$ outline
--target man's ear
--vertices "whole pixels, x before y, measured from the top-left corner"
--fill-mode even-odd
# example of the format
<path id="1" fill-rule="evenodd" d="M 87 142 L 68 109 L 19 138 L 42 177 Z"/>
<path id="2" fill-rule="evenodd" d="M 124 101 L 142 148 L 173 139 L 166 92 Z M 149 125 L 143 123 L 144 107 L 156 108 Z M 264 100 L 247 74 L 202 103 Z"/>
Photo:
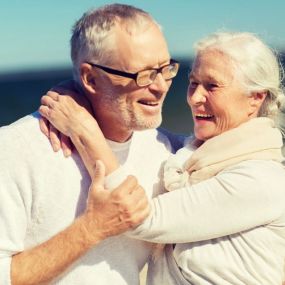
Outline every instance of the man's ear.
<path id="1" fill-rule="evenodd" d="M 82 85 L 86 92 L 93 94 L 96 92 L 96 72 L 92 66 L 86 63 L 82 63 L 80 66 L 80 77 L 82 84 Z"/>
<path id="2" fill-rule="evenodd" d="M 257 92 L 252 92 L 250 96 L 249 97 L 250 110 L 251 114 L 255 114 L 257 115 L 262 105 L 268 94 L 268 91 L 259 91 Z"/>

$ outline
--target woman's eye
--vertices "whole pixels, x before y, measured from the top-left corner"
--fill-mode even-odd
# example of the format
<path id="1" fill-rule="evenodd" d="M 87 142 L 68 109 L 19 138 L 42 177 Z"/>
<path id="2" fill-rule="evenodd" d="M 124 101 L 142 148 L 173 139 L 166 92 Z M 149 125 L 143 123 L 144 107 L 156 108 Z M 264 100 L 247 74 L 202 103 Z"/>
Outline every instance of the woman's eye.
<path id="1" fill-rule="evenodd" d="M 190 80 L 189 81 L 189 87 L 192 88 L 196 88 L 198 86 L 198 82 L 197 82 Z"/>
<path id="2" fill-rule="evenodd" d="M 206 87 L 207 90 L 211 90 L 217 88 L 218 88 L 218 84 L 214 83 L 208 83 L 207 82 Z"/>

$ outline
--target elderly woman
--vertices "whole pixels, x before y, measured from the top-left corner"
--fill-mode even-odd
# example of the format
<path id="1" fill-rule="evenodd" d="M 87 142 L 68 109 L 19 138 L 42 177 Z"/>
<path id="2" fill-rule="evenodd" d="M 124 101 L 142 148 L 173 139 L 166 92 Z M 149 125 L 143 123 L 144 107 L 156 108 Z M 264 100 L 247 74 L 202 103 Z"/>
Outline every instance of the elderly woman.
<path id="1" fill-rule="evenodd" d="M 156 258 L 149 267 L 148 282 L 152 284 L 282 284 L 285 250 L 285 172 L 281 163 L 282 159 L 281 150 L 282 138 L 273 121 L 283 94 L 280 85 L 280 73 L 277 60 L 272 51 L 256 37 L 247 33 L 216 33 L 197 43 L 197 52 L 189 78 L 187 100 L 193 115 L 195 137 L 187 139 L 185 146 L 166 162 L 164 179 L 166 190 L 176 190 L 158 196 L 151 201 L 152 212 L 140 226 L 127 234 L 133 237 L 157 243 L 173 244 L 165 246 L 162 252 L 156 254 Z M 76 115 L 82 119 L 82 112 L 66 112 L 72 117 L 73 127 L 61 115 L 62 109 L 68 110 L 68 106 L 76 104 L 71 100 L 58 100 L 52 95 L 44 97 L 40 111 L 55 127 L 66 134 L 72 133 L 72 141 L 78 149 L 82 148 L 76 134 L 80 128 L 80 123 L 76 124 Z M 102 141 L 98 134 L 98 141 L 90 142 L 85 149 L 85 153 L 96 159 L 104 159 L 100 157 L 94 157 L 94 151 Z M 123 173 L 121 168 L 117 175 Z M 52 99 L 54 104 L 49 104 Z M 111 176 L 116 176 L 116 171 Z"/>

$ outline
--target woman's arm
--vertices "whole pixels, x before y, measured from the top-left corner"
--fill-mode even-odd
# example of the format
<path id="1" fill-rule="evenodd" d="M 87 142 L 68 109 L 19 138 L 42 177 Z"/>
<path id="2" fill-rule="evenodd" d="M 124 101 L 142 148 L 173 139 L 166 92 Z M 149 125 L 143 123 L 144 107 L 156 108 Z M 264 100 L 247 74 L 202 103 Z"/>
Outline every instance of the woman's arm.
<path id="1" fill-rule="evenodd" d="M 285 184 L 284 171 L 278 164 L 267 162 L 248 161 L 230 168 L 210 179 L 189 187 L 180 189 L 160 195 L 152 200 L 151 205 L 152 211 L 150 216 L 139 226 L 133 231 L 126 233 L 131 237 L 148 241 L 160 243 L 179 243 L 192 242 L 211 239 L 237 233 L 270 223 L 281 215 L 284 210 L 284 202 L 285 196 L 282 187 Z"/>
<path id="2" fill-rule="evenodd" d="M 85 99 L 82 95 L 78 95 L 75 93 L 71 93 L 71 95 L 59 95 L 57 92 L 49 91 L 46 95 L 42 97 L 41 102 L 42 104 L 39 109 L 40 114 L 45 118 L 59 131 L 66 136 L 70 137 L 72 142 L 79 153 L 91 177 L 93 177 L 96 165 L 95 163 L 98 159 L 102 160 L 106 168 L 106 174 L 109 174 L 119 167 L 119 164 L 115 156 L 106 141 L 96 121 L 91 114 L 87 111 Z"/>

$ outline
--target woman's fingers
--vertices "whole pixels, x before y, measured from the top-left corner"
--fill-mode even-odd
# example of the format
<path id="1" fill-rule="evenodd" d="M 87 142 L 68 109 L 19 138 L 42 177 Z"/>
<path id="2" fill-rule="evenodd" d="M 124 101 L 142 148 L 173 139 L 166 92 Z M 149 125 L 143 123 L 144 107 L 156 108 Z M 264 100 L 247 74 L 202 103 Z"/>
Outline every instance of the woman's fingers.
<path id="1" fill-rule="evenodd" d="M 67 157 L 71 156 L 72 153 L 73 145 L 70 139 L 66 136 L 62 134 L 60 134 L 61 147 L 63 152 L 64 156 Z"/>
<path id="2" fill-rule="evenodd" d="M 40 111 L 41 107 L 39 110 L 39 111 L 42 116 L 39 119 L 39 123 L 41 132 L 48 138 L 49 138 L 49 122 L 44 116 L 43 118 L 43 114 L 41 110 Z"/>
<path id="3" fill-rule="evenodd" d="M 50 124 L 49 133 L 49 137 L 52 147 L 55 152 L 59 151 L 61 147 L 60 136 L 59 132 L 54 126 Z"/>
<path id="4" fill-rule="evenodd" d="M 52 91 L 48 91 L 46 94 L 46 96 L 50 97 L 51 98 L 55 101 L 59 101 L 59 94 L 56 92 Z"/>

